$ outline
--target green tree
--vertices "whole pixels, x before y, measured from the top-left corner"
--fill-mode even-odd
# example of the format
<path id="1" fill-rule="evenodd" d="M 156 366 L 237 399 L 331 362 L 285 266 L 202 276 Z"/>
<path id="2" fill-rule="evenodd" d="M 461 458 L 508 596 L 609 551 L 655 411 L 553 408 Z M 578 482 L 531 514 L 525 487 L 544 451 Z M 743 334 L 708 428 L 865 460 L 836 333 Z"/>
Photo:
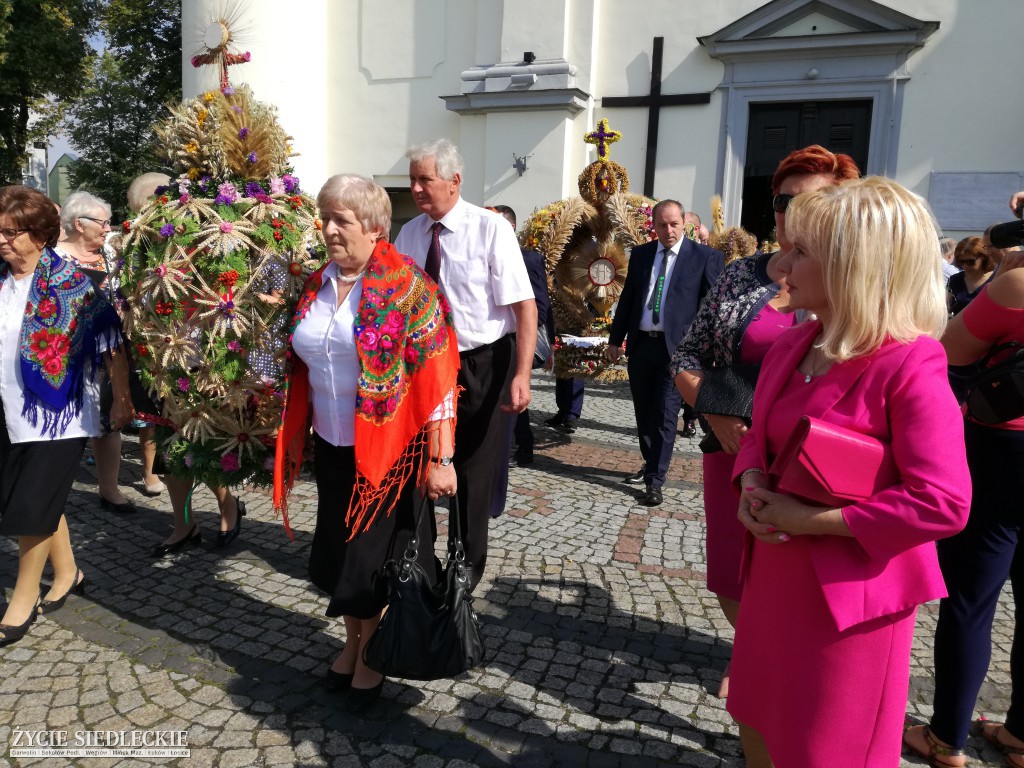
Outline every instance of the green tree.
<path id="1" fill-rule="evenodd" d="M 182 97 L 180 0 L 102 0 L 100 14 L 100 25 L 107 47 L 94 61 L 91 84 L 69 110 L 66 128 L 72 143 L 82 156 L 71 168 L 70 178 L 73 186 L 88 189 L 110 202 L 118 219 L 125 215 L 127 185 L 140 173 L 157 169 L 158 163 L 153 144 L 152 124 L 161 116 L 165 105 Z"/>
<path id="2" fill-rule="evenodd" d="M 68 103 L 78 96 L 87 81 L 92 52 L 88 37 L 95 29 L 95 14 L 98 0 L 0 0 L 0 184 L 20 183 L 28 143 L 45 139 L 54 129 Z"/>

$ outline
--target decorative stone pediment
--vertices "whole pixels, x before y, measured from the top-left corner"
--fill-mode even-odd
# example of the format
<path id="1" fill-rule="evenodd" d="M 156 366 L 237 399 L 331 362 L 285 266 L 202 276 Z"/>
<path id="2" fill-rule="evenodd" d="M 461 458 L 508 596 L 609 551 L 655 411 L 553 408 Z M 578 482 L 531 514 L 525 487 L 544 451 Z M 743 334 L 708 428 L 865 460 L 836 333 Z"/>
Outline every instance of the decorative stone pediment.
<path id="1" fill-rule="evenodd" d="M 729 62 L 750 58 L 766 59 L 773 56 L 818 55 L 826 51 L 834 56 L 856 52 L 887 53 L 906 53 L 921 46 L 938 28 L 939 22 L 923 21 L 896 11 L 874 0 L 773 0 L 714 33 L 698 38 L 711 57 Z"/>
<path id="2" fill-rule="evenodd" d="M 545 110 L 562 110 L 575 114 L 587 106 L 589 95 L 576 87 L 576 67 L 564 59 L 552 59 L 527 62 L 503 62 L 489 66 L 477 66 L 461 73 L 462 94 L 443 97 L 448 110 L 464 114 L 477 114 L 500 111 Z"/>

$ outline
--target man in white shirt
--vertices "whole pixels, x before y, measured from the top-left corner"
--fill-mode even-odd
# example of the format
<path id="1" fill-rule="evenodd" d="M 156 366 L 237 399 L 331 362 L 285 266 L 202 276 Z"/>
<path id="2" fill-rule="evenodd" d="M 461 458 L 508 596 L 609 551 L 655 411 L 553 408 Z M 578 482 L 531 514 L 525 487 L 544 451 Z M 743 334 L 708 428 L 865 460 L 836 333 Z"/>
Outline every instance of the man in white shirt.
<path id="1" fill-rule="evenodd" d="M 474 585 L 481 579 L 486 562 L 489 512 L 505 458 L 506 414 L 522 412 L 530 403 L 530 377 L 537 332 L 537 312 L 532 288 L 512 226 L 500 215 L 460 199 L 462 160 L 456 147 L 444 138 L 410 148 L 406 155 L 410 162 L 410 187 L 421 215 L 404 225 L 394 243 L 398 251 L 410 256 L 435 280 L 450 303 L 460 350 L 459 395 L 453 462 L 456 468 L 463 537 Z"/>
<path id="2" fill-rule="evenodd" d="M 644 468 L 624 480 L 632 484 L 644 483 L 646 490 L 640 502 L 648 506 L 659 506 L 663 500 L 662 489 L 670 462 L 681 402 L 670 368 L 671 355 L 685 336 L 703 298 L 716 281 L 724 266 L 724 255 L 719 251 L 684 238 L 684 210 L 677 200 L 661 200 L 651 213 L 658 241 L 637 246 L 631 251 L 627 275 L 609 333 L 607 358 L 615 363 L 625 351 L 624 342 L 628 338 L 628 374 Z"/>

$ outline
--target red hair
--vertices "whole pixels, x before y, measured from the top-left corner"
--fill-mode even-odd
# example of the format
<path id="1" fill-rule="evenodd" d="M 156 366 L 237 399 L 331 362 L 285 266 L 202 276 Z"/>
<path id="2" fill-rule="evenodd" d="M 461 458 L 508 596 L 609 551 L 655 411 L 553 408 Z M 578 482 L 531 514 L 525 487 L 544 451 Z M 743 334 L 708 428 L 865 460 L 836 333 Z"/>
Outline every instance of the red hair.
<path id="1" fill-rule="evenodd" d="M 832 176 L 835 184 L 860 177 L 860 171 L 853 158 L 845 154 L 836 154 L 819 145 L 815 144 L 792 152 L 780 162 L 772 179 L 772 195 L 777 194 L 783 181 L 791 176 L 827 174 Z"/>

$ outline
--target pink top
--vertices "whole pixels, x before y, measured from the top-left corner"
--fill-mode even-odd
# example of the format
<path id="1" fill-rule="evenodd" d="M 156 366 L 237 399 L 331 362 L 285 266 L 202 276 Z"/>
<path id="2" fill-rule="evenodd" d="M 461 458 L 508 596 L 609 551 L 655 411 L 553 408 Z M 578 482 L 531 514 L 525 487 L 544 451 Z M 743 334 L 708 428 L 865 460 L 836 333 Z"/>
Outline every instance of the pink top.
<path id="1" fill-rule="evenodd" d="M 986 288 L 962 313 L 965 326 L 971 334 L 996 346 L 1003 343 L 1015 341 L 1024 343 L 1024 309 L 1005 307 L 994 301 Z M 1000 428 L 1015 430 L 1024 430 L 1024 416 L 996 426 Z M 998 357 L 994 362 L 1000 362 Z"/>
<path id="2" fill-rule="evenodd" d="M 796 312 L 783 313 L 766 303 L 745 330 L 740 351 L 739 362 L 747 364 L 760 364 L 765 358 L 770 348 L 783 332 L 795 324 Z"/>
<path id="3" fill-rule="evenodd" d="M 804 400 L 798 412 L 867 434 L 889 444 L 900 482 L 863 501 L 841 508 L 851 536 L 809 536 L 812 560 L 826 600 L 839 630 L 885 615 L 889 615 L 946 595 L 933 541 L 957 533 L 967 522 L 972 487 L 965 457 L 962 417 L 948 383 L 946 353 L 937 340 L 923 336 L 909 343 L 887 342 L 875 353 L 839 363 L 807 386 L 792 375 L 822 327 L 816 320 L 792 328 L 773 345 L 765 361 L 755 390 L 752 427 L 742 440 L 735 466 L 734 481 L 747 468 L 756 467 L 767 473 L 771 460 L 769 444 L 787 435 L 768 435 L 771 412 L 781 397 L 799 396 Z"/>

